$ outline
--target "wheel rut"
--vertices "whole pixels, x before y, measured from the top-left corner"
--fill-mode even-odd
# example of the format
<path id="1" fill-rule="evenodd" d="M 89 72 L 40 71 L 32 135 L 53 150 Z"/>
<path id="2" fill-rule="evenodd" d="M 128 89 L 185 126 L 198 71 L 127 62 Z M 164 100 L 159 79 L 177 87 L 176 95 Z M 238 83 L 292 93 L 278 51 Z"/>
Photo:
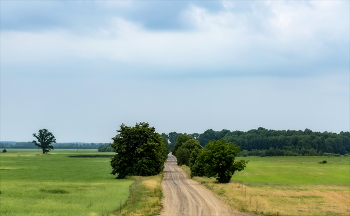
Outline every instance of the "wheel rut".
<path id="1" fill-rule="evenodd" d="M 230 208 L 213 193 L 197 182 L 187 177 L 186 173 L 179 167 L 177 165 L 176 157 L 170 153 L 165 164 L 164 173 L 164 177 L 162 183 L 162 187 L 164 196 L 163 201 L 163 211 L 161 212 L 161 216 L 232 216 L 252 216 L 253 214 L 239 212 Z"/>

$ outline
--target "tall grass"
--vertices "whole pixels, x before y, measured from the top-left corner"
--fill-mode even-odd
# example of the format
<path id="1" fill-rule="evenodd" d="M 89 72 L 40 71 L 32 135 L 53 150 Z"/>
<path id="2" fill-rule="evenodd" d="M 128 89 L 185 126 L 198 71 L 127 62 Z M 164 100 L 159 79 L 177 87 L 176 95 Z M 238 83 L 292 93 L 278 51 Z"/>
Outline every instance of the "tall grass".
<path id="1" fill-rule="evenodd" d="M 111 170 L 109 163 L 110 158 L 73 158 L 68 156 L 73 155 L 72 151 L 55 151 L 47 155 L 43 155 L 39 152 L 31 151 L 24 152 L 10 149 L 7 153 L 0 153 L 1 188 L 0 201 L 1 202 L 0 215 L 104 215 L 118 208 L 120 204 L 125 202 L 129 195 L 129 186 L 133 183 L 133 179 L 117 180 L 110 174 Z M 91 152 L 79 152 L 73 154 L 99 154 L 101 153 Z"/>

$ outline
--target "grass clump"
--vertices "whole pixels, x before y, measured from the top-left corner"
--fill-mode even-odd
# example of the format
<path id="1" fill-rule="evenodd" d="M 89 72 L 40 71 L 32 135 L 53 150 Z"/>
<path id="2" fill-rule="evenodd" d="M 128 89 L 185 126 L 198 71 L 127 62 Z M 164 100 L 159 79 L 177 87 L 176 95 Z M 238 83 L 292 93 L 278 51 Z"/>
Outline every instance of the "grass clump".
<path id="1" fill-rule="evenodd" d="M 319 198 L 323 198 L 323 196 L 311 196 L 313 195 L 309 196 L 301 195 L 303 196 L 290 196 L 290 198 L 306 199 Z"/>
<path id="2" fill-rule="evenodd" d="M 39 191 L 41 192 L 53 194 L 68 194 L 69 192 L 65 190 L 61 189 L 40 189 Z"/>

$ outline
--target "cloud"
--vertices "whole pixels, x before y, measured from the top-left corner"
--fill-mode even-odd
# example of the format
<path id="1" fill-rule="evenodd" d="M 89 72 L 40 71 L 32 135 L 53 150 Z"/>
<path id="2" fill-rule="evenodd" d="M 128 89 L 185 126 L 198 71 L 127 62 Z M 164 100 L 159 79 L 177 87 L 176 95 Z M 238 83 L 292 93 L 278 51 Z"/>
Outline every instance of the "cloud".
<path id="1" fill-rule="evenodd" d="M 13 1 L 2 1 L 1 18 L 2 30 L 17 31 L 29 30 L 34 31 L 43 31 L 62 28 L 67 29 L 71 31 L 84 33 L 88 30 L 101 26 L 107 25 L 110 18 L 117 16 L 130 21 L 142 24 L 145 28 L 153 30 L 182 30 L 185 28 L 178 18 L 181 11 L 187 8 L 192 1 L 134 1 L 130 0 L 122 1 L 101 1 L 97 0 L 81 1 L 41 1 L 34 0 L 30 1 L 19 2 Z M 221 10 L 223 7 L 220 1 L 193 1 L 198 5 L 211 11 Z"/>
<path id="2" fill-rule="evenodd" d="M 83 34 L 66 29 L 51 29 L 37 32 L 29 31 L 3 31 L 1 36 L 2 50 L 2 64 L 64 64 L 68 62 L 85 60 L 91 62 L 107 61 L 111 65 L 117 65 L 123 68 L 132 68 L 132 74 L 167 75 L 174 76 L 186 74 L 199 75 L 220 75 L 224 76 L 249 75 L 293 75 L 326 73 L 335 68 L 340 71 L 346 71 L 348 67 L 349 49 L 349 32 L 345 29 L 349 24 L 349 14 L 345 6 L 350 3 L 342 1 L 333 2 L 325 1 L 298 2 L 280 1 L 252 2 L 249 9 L 239 13 L 230 7 L 221 10 L 211 11 L 193 4 L 185 8 L 179 15 L 187 30 L 152 30 L 140 23 L 117 16 L 109 16 L 102 26 L 95 26 Z M 144 68 L 150 69 L 145 72 Z M 118 8 L 122 7 L 117 3 Z"/>
<path id="3" fill-rule="evenodd" d="M 31 134 L 45 126 L 63 141 L 110 142 L 121 122 L 131 126 L 140 121 L 147 121 L 161 132 L 202 132 L 208 128 L 238 130 L 247 130 L 261 126 L 270 129 L 301 129 L 308 128 L 319 131 L 330 130 L 336 132 L 348 129 L 349 109 L 349 1 L 213 1 L 207 2 L 167 1 L 163 3 L 136 1 L 34 1 L 17 3 L 6 1 L 1 3 L 1 139 L 22 141 L 31 140 Z"/>

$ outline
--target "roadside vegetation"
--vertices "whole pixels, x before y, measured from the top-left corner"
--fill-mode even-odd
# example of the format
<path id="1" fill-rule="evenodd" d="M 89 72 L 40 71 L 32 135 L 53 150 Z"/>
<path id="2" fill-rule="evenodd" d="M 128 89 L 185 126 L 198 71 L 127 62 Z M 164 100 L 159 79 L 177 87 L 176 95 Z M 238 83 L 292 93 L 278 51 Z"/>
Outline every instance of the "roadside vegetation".
<path id="1" fill-rule="evenodd" d="M 111 160 L 110 164 L 112 167 L 112 174 L 117 176 L 118 179 L 128 178 L 136 180 L 130 188 L 130 195 L 126 202 L 111 214 L 114 215 L 126 215 L 124 216 L 135 215 L 146 216 L 159 215 L 162 208 L 162 187 L 161 189 L 162 172 L 164 167 L 164 163 L 167 158 L 168 150 L 167 142 L 161 135 L 156 132 L 154 127 L 150 127 L 148 123 L 139 123 L 132 127 L 122 124 L 116 136 L 112 138 L 114 142 L 111 146 L 115 153 L 116 153 Z"/>
<path id="2" fill-rule="evenodd" d="M 134 176 L 129 178 L 134 180 L 134 182 L 130 188 L 130 195 L 125 203 L 119 208 L 112 213 L 111 216 L 128 216 L 133 215 L 146 216 L 150 216 L 159 215 L 162 209 L 162 201 L 163 195 L 161 185 L 163 175 L 159 173 L 159 175 L 143 177 L 141 176 Z"/>
<path id="3" fill-rule="evenodd" d="M 121 125 L 117 135 L 113 139 L 113 144 L 111 145 L 114 150 L 115 154 L 111 161 L 112 170 L 111 174 L 116 175 L 118 179 L 122 179 L 128 176 L 149 176 L 156 175 L 162 172 L 164 167 L 164 163 L 167 158 L 168 151 L 166 142 L 164 140 L 161 135 L 156 132 L 154 127 L 150 127 L 148 123 L 137 123 L 134 127 L 130 127 L 123 124 Z"/>
<path id="4" fill-rule="evenodd" d="M 349 173 L 350 157 L 246 157 L 249 163 L 244 172 L 236 173 L 229 184 L 219 184 L 214 178 L 198 177 L 193 177 L 193 179 L 199 182 L 218 195 L 232 207 L 241 211 L 254 213 L 262 215 L 350 215 L 350 208 L 348 200 L 350 200 L 350 178 Z M 186 166 L 181 166 L 190 177 L 190 169 Z M 318 162 L 327 160 L 326 164 Z"/>
<path id="5" fill-rule="evenodd" d="M 206 146 L 202 148 L 198 141 L 192 138 L 188 135 L 182 134 L 178 138 L 174 146 L 173 155 L 177 156 L 177 164 L 180 166 L 184 164 L 190 167 L 191 171 L 191 177 L 198 176 L 215 177 L 219 183 L 228 183 L 235 172 L 244 170 L 248 162 L 244 160 L 235 161 L 235 157 L 240 153 L 240 147 L 236 146 L 235 143 L 226 142 L 226 140 L 222 139 L 216 141 L 214 140 L 210 141 Z"/>

